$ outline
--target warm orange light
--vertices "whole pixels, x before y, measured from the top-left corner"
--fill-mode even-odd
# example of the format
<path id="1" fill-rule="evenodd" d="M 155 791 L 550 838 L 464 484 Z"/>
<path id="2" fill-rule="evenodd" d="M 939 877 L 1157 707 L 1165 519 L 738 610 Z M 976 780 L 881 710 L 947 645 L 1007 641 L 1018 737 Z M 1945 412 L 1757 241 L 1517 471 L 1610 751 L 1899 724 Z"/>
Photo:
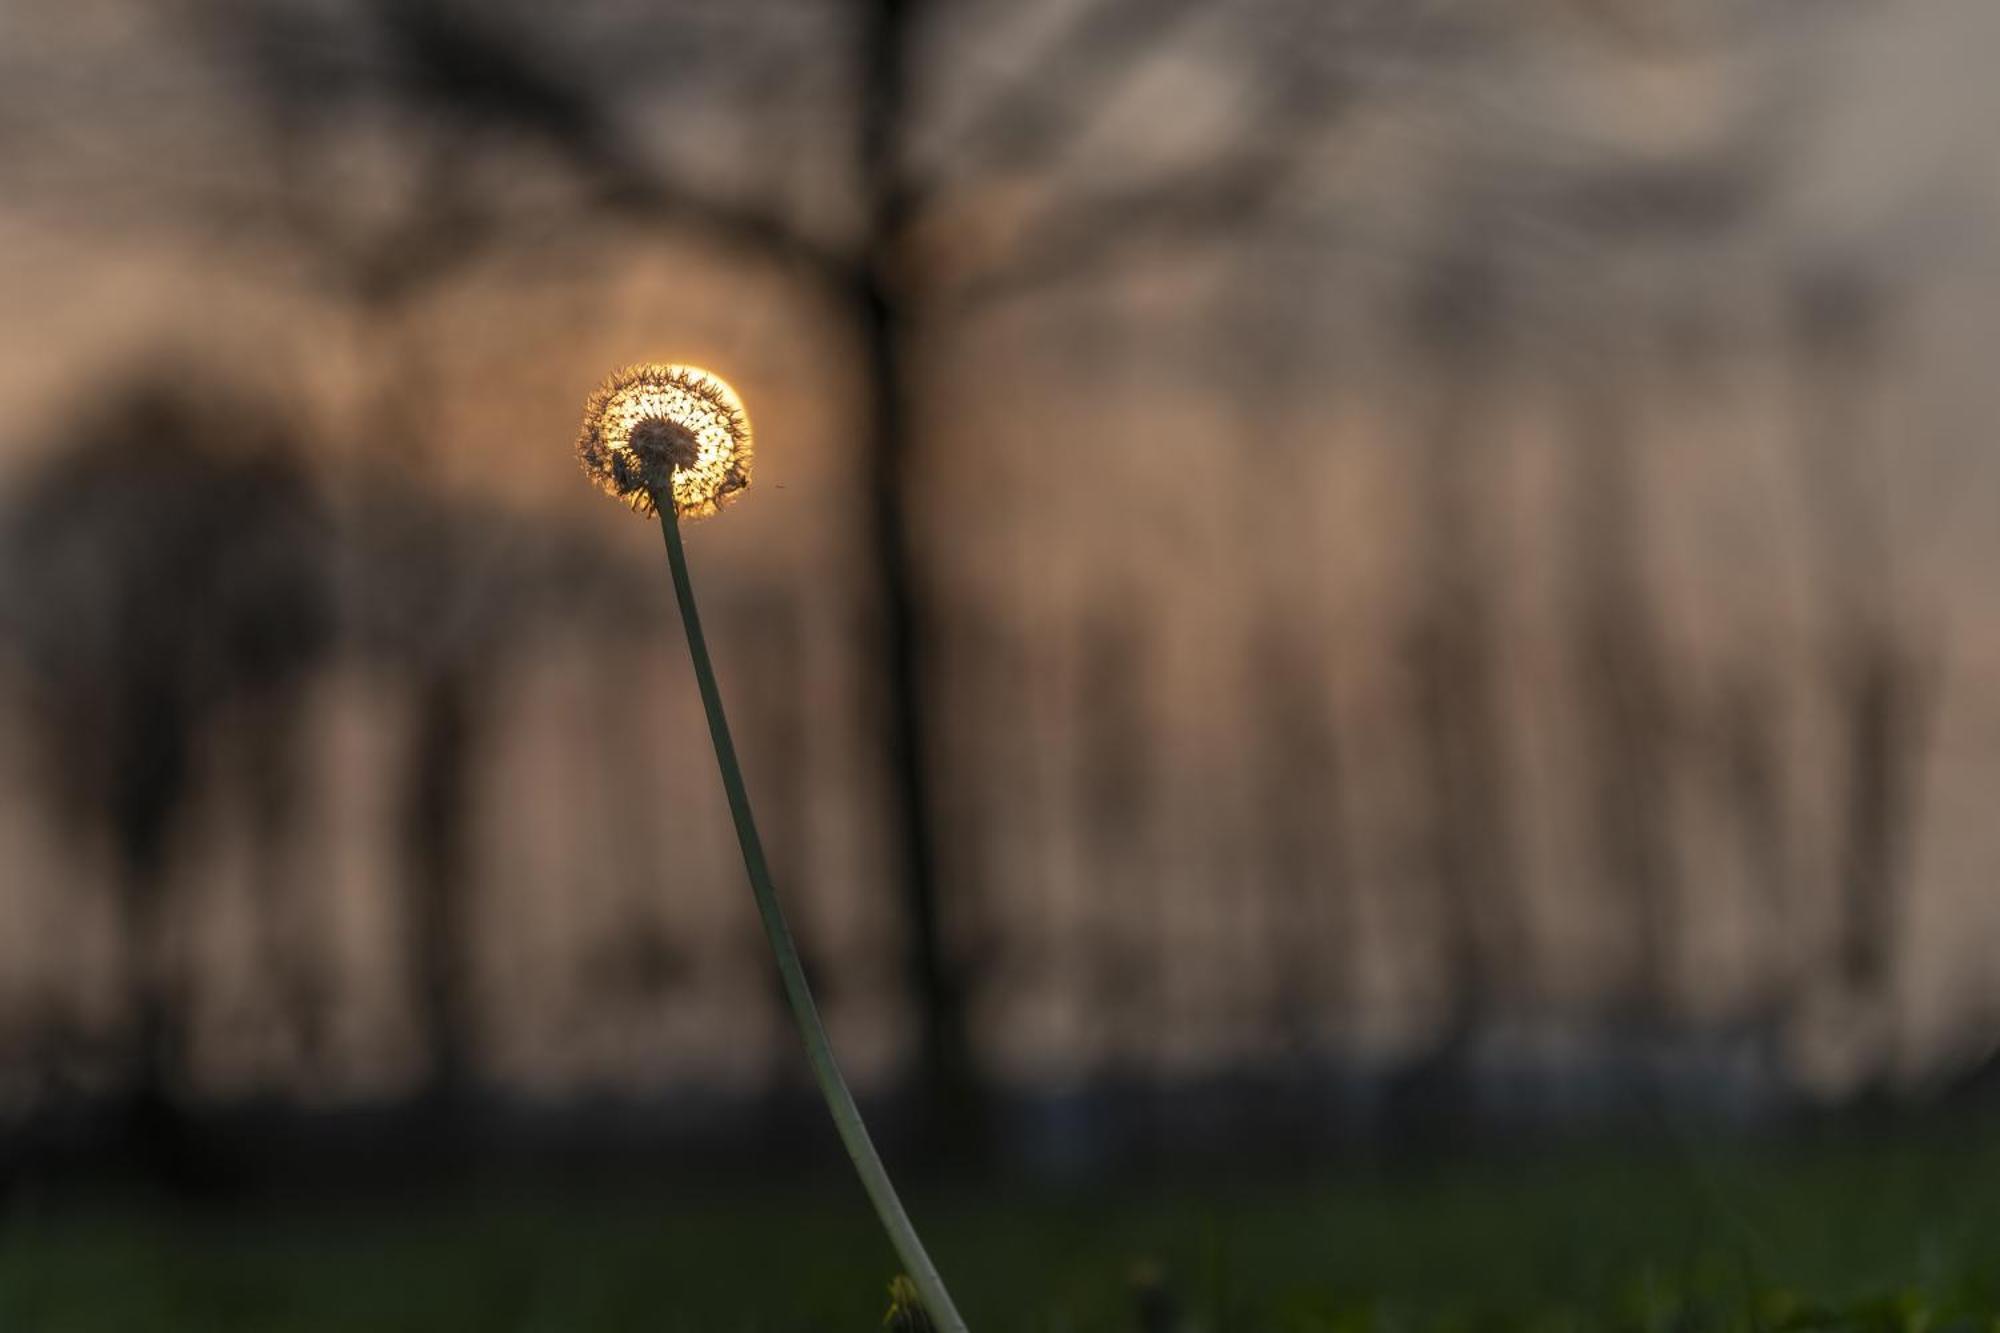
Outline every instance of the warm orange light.
<path id="1" fill-rule="evenodd" d="M 625 367 L 608 378 L 588 399 L 576 449 L 586 472 L 601 489 L 649 515 L 668 499 L 680 517 L 708 517 L 750 484 L 752 441 L 750 422 L 739 397 L 725 381 L 707 371 L 688 366 L 647 363 Z"/>

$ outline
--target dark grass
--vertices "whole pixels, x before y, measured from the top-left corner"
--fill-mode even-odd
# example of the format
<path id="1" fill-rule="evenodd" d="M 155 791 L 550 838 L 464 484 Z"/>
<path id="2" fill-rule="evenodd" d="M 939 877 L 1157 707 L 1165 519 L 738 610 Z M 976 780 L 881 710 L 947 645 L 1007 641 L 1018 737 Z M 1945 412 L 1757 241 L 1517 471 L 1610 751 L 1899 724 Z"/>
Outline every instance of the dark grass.
<path id="1" fill-rule="evenodd" d="M 1652 1333 L 1850 1328 L 1892 1333 L 2000 1333 L 2000 1150 L 1974 1125 L 1944 1131 L 1844 1137 L 1803 1145 L 1540 1152 L 1447 1167 L 1338 1172 L 1314 1177 L 1066 1189 L 980 1188 L 916 1192 L 913 1205 L 975 1330 L 1139 1330 L 1144 1306 L 1155 1329 L 1352 1331 L 1617 1330 Z M 728 1190 L 523 1193 L 500 1191 L 402 1205 L 278 1206 L 191 1215 L 156 1205 L 68 1200 L 14 1208 L 0 1231 L 0 1330 L 100 1330 L 826 1330 L 876 1328 L 893 1262 L 858 1188 L 829 1181 Z M 1135 1274 L 1156 1273 L 1163 1295 L 1141 1300 Z"/>

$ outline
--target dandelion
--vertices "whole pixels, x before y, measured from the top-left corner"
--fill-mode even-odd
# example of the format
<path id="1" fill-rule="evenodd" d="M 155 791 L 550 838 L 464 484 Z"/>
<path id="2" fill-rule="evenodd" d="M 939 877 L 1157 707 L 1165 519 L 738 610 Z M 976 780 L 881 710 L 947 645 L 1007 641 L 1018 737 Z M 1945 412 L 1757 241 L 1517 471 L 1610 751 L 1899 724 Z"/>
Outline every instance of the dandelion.
<path id="1" fill-rule="evenodd" d="M 750 422 L 735 391 L 721 379 L 694 367 L 645 363 L 615 371 L 588 399 L 576 449 L 586 472 L 600 488 L 645 515 L 668 509 L 683 518 L 710 516 L 749 485 L 752 450 Z"/>
<path id="2" fill-rule="evenodd" d="M 915 1296 L 941 1333 L 966 1333 L 966 1326 L 901 1204 L 835 1060 L 768 869 L 699 618 L 680 529 L 680 518 L 708 516 L 750 484 L 750 422 L 734 390 L 718 377 L 688 366 L 641 364 L 615 372 L 588 400 L 576 450 L 588 475 L 602 489 L 642 513 L 658 515 L 697 683 L 752 892 L 816 1081 L 875 1210 L 914 1285 Z"/>

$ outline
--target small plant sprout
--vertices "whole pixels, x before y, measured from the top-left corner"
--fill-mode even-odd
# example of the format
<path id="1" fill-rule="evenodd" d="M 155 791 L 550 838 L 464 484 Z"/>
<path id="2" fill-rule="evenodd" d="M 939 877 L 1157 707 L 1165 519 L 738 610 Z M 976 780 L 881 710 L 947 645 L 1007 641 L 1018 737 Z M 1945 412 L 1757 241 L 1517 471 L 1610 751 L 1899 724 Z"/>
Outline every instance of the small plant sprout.
<path id="1" fill-rule="evenodd" d="M 599 487 L 640 513 L 658 515 L 697 683 L 750 884 L 815 1079 L 867 1193 L 930 1318 L 942 1333 L 965 1333 L 966 1326 L 900 1202 L 836 1062 L 769 873 L 700 622 L 680 530 L 680 519 L 711 516 L 750 484 L 751 426 L 740 400 L 727 383 L 703 370 L 679 365 L 640 364 L 616 372 L 588 398 L 576 449 L 585 471 Z"/>
<path id="2" fill-rule="evenodd" d="M 889 1283 L 889 1304 L 884 1317 L 882 1326 L 886 1333 L 936 1333 L 933 1321 L 929 1318 L 915 1285 L 907 1275 L 899 1275 Z"/>

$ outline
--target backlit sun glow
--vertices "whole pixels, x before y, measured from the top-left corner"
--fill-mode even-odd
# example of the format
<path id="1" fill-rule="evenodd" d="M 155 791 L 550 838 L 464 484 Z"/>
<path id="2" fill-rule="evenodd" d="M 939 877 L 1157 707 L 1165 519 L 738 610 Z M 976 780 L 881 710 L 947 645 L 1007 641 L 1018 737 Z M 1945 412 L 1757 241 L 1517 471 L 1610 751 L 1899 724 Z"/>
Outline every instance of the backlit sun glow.
<path id="1" fill-rule="evenodd" d="M 725 380 L 692 366 L 642 363 L 617 370 L 588 398 L 576 449 L 585 471 L 600 488 L 644 514 L 656 513 L 659 504 L 670 502 L 679 517 L 708 517 L 750 484 L 752 429 L 740 399 Z"/>

